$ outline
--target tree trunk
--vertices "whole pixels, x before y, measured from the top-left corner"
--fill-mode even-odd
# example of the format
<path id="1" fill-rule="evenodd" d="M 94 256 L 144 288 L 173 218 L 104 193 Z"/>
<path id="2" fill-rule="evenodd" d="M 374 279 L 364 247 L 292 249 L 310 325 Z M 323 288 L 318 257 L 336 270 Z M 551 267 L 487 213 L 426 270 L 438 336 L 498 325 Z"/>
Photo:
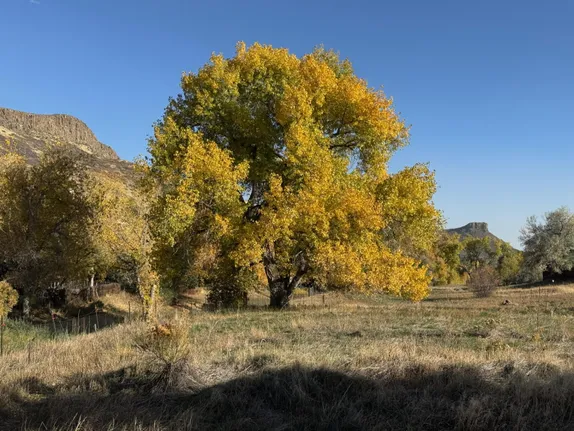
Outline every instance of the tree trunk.
<path id="1" fill-rule="evenodd" d="M 290 288 L 290 284 L 288 278 L 282 278 L 274 281 L 269 280 L 270 296 L 270 308 L 281 309 L 288 307 L 291 296 L 294 290 Z"/>
<path id="2" fill-rule="evenodd" d="M 273 279 L 268 277 L 268 281 L 270 292 L 270 308 L 281 309 L 288 307 L 292 295 L 294 291 L 298 286 L 305 272 L 301 270 L 293 277 L 282 277 Z"/>
<path id="3" fill-rule="evenodd" d="M 24 296 L 22 303 L 22 314 L 25 320 L 29 320 L 30 318 L 30 312 L 31 310 L 29 297 L 28 296 Z"/>
<path id="4" fill-rule="evenodd" d="M 150 302 L 149 306 L 148 315 L 151 315 L 152 311 L 152 306 L 153 308 L 154 318 L 157 319 L 157 314 L 156 293 L 156 286 L 154 283 L 151 287 L 150 294 Z"/>
<path id="5" fill-rule="evenodd" d="M 94 300 L 97 296 L 95 288 L 95 274 L 92 274 L 90 278 L 89 294 L 90 300 Z"/>
<path id="6" fill-rule="evenodd" d="M 297 271 L 293 277 L 283 272 L 276 263 L 273 250 L 274 246 L 268 244 L 265 252 L 263 256 L 263 263 L 267 279 L 270 292 L 270 308 L 282 309 L 288 306 L 293 292 L 297 287 L 308 269 L 304 258 L 299 258 Z"/>

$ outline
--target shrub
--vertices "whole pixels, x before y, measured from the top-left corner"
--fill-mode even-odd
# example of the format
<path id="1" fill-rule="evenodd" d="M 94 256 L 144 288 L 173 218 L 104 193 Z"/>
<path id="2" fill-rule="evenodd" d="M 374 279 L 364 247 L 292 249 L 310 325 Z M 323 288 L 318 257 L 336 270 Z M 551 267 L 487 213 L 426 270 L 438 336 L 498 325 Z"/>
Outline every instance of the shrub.
<path id="1" fill-rule="evenodd" d="M 4 281 L 0 281 L 0 317 L 6 317 L 8 314 L 17 303 L 18 299 L 18 294 L 16 290 L 12 288 L 12 287 L 8 282 Z"/>
<path id="2" fill-rule="evenodd" d="M 151 375 L 149 383 L 150 389 L 155 392 L 166 392 L 176 389 L 187 390 L 197 388 L 197 383 L 189 362 L 191 354 L 191 345 L 188 328 L 184 325 L 177 323 L 158 323 L 144 333 L 140 333 L 136 338 L 136 347 L 140 350 Z"/>
<path id="3" fill-rule="evenodd" d="M 476 297 L 488 297 L 492 295 L 500 284 L 500 279 L 495 269 L 489 266 L 484 266 L 476 269 L 471 273 L 467 285 Z"/>
<path id="4" fill-rule="evenodd" d="M 248 301 L 248 295 L 246 291 L 239 286 L 232 284 L 216 283 L 211 288 L 207 297 L 207 303 L 216 309 L 225 308 L 237 308 L 246 306 Z"/>
<path id="5" fill-rule="evenodd" d="M 235 308 L 248 306 L 248 291 L 258 288 L 258 280 L 256 276 L 249 271 L 238 271 L 231 269 L 225 273 L 216 275 L 210 284 L 210 291 L 207 297 L 207 303 L 216 308 Z"/>

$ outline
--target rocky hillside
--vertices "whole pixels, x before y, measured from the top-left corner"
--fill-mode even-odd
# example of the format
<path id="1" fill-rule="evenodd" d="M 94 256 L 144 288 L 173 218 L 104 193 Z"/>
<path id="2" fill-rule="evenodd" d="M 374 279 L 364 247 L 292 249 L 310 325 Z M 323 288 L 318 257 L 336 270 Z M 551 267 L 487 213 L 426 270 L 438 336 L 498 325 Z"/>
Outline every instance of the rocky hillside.
<path id="1" fill-rule="evenodd" d="M 86 124 L 73 116 L 60 114 L 49 115 L 33 114 L 0 107 L 0 151 L 6 151 L 8 143 L 11 149 L 22 155 L 32 164 L 37 163 L 42 154 L 48 147 L 59 144 L 80 155 L 89 167 L 97 171 L 128 177 L 132 176 L 132 163 L 122 161 L 112 148 L 100 142 Z"/>
<path id="2" fill-rule="evenodd" d="M 460 235 L 461 239 L 465 239 L 466 237 L 483 238 L 487 237 L 492 240 L 496 240 L 500 241 L 502 240 L 490 232 L 488 228 L 488 224 L 484 222 L 471 222 L 464 226 L 458 228 L 450 229 L 446 229 L 447 233 L 452 234 L 456 234 Z"/>

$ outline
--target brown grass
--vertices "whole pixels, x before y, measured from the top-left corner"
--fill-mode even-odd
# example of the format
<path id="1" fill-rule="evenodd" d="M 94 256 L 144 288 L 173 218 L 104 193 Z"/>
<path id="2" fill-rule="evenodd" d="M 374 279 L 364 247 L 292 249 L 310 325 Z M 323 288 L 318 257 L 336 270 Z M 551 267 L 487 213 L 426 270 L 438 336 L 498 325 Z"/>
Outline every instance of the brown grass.
<path id="1" fill-rule="evenodd" d="M 37 343 L 29 362 L 27 349 L 16 350 L 0 361 L 0 429 L 121 430 L 244 429 L 574 429 L 574 285 L 531 289 L 500 289 L 491 298 L 474 298 L 465 288 L 436 288 L 430 298 L 417 305 L 391 298 L 336 294 L 321 296 L 296 298 L 293 309 L 275 313 L 264 309 L 219 313 L 187 312 L 177 309 L 178 326 L 186 328 L 191 355 L 184 366 L 176 369 L 158 392 L 152 384 L 163 366 L 152 361 L 135 346 L 149 330 L 141 323 L 125 324 L 93 334 Z M 165 319 L 176 320 L 176 311 L 170 307 L 162 307 L 158 313 Z M 120 310 L 126 298 L 106 299 Z M 191 379 L 196 384 L 182 388 L 177 382 Z"/>

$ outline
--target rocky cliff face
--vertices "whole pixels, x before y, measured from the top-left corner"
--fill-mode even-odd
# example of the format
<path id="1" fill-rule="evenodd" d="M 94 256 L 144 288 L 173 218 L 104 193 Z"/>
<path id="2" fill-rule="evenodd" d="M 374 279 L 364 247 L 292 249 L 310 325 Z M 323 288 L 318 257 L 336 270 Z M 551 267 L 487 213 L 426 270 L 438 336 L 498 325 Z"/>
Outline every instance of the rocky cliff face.
<path id="1" fill-rule="evenodd" d="M 6 108 L 0 108 L 0 137 L 10 141 L 18 151 L 33 161 L 39 156 L 46 145 L 58 143 L 72 146 L 99 159 L 113 160 L 118 161 L 119 157 L 112 148 L 99 142 L 94 134 L 85 123 L 72 116 L 59 114 L 51 115 L 44 115 L 27 113 Z"/>

